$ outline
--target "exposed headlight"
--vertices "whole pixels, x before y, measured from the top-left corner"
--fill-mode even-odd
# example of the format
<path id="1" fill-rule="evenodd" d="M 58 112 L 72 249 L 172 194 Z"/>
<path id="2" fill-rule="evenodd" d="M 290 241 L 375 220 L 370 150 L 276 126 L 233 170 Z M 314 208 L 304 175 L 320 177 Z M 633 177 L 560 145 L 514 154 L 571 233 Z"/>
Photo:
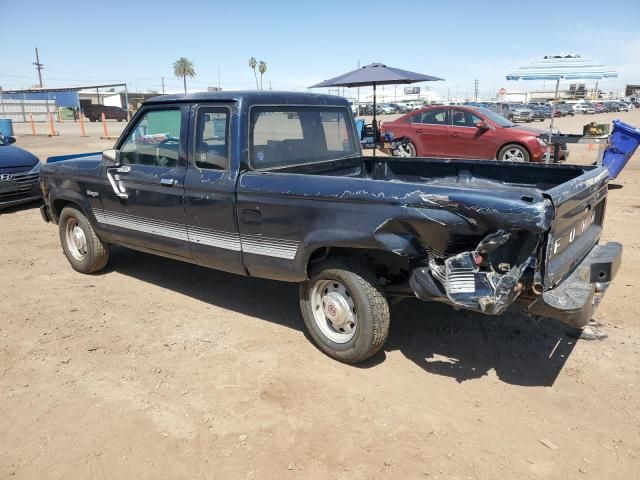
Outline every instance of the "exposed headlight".
<path id="1" fill-rule="evenodd" d="M 39 160 L 34 166 L 28 173 L 30 174 L 39 173 L 41 168 L 41 164 Z"/>
<path id="2" fill-rule="evenodd" d="M 536 137 L 536 139 L 539 143 L 541 146 L 546 147 L 547 145 L 546 141 L 543 139 L 539 137 Z"/>

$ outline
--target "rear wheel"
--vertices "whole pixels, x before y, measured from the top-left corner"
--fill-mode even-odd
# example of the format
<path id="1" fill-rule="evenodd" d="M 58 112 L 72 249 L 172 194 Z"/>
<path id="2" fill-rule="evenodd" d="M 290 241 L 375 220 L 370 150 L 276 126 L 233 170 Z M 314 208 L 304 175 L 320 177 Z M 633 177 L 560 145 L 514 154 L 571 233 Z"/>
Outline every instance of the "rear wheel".
<path id="1" fill-rule="evenodd" d="M 99 239 L 90 223 L 84 214 L 76 208 L 72 207 L 65 207 L 62 212 L 59 219 L 59 234 L 64 253 L 72 267 L 77 271 L 84 273 L 92 273 L 101 270 L 107 264 L 109 255 L 108 246 Z"/>
<path id="2" fill-rule="evenodd" d="M 389 307 L 386 299 L 369 268 L 346 258 L 333 258 L 316 265 L 310 273 L 310 278 L 300 286 L 300 308 L 307 329 L 319 349 L 334 359 L 347 363 L 357 363 L 370 357 L 380 350 L 387 338 L 390 319 Z"/>
<path id="3" fill-rule="evenodd" d="M 415 145 L 409 141 L 405 141 L 407 142 L 402 142 L 393 150 L 394 156 L 403 157 L 417 157 L 417 151 Z"/>
<path id="4" fill-rule="evenodd" d="M 522 162 L 530 162 L 530 157 L 529 153 L 525 148 L 520 145 L 516 144 L 508 144 L 499 151 L 497 158 L 499 161 Z"/>

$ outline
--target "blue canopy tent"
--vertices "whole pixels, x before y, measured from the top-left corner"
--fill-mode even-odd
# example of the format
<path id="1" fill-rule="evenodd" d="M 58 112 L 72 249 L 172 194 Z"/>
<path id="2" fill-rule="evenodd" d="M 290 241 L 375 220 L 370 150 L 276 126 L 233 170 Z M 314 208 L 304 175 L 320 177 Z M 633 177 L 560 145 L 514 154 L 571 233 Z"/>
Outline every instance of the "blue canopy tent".
<path id="1" fill-rule="evenodd" d="M 552 111 L 549 135 L 549 144 L 551 140 L 560 80 L 578 80 L 612 78 L 618 76 L 617 72 L 606 66 L 590 59 L 573 54 L 567 55 L 562 54 L 558 55 L 546 56 L 541 60 L 535 61 L 516 70 L 506 75 L 506 80 L 556 80 L 554 100 Z M 549 161 L 549 153 L 547 153 L 547 161 Z"/>

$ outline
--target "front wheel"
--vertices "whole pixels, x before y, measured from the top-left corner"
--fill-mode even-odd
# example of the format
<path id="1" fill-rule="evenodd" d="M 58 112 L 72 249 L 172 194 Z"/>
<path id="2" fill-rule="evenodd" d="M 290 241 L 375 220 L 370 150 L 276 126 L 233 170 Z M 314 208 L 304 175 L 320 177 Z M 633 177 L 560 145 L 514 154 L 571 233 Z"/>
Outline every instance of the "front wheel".
<path id="1" fill-rule="evenodd" d="M 372 356 L 382 348 L 388 335 L 390 316 L 388 303 L 373 274 L 367 267 L 348 259 L 337 257 L 318 264 L 311 270 L 309 280 L 300 285 L 300 308 L 306 326 L 310 335 L 320 350 L 336 360 L 351 364 L 360 362 Z"/>
<path id="2" fill-rule="evenodd" d="M 530 157 L 529 153 L 525 148 L 520 145 L 516 144 L 508 144 L 499 151 L 497 158 L 499 161 L 520 162 L 530 162 Z"/>
<path id="3" fill-rule="evenodd" d="M 76 208 L 72 207 L 65 207 L 62 211 L 59 220 L 59 234 L 64 253 L 72 267 L 77 271 L 83 273 L 92 273 L 103 269 L 107 264 L 109 255 L 108 246 L 100 240 L 93 228 L 84 214 Z"/>

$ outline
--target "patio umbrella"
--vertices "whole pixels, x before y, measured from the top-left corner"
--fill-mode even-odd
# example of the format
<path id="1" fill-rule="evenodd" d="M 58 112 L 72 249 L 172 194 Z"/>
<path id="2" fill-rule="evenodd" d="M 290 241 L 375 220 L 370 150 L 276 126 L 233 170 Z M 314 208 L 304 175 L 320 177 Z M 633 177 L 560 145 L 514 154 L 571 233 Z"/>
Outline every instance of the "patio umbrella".
<path id="1" fill-rule="evenodd" d="M 436 77 L 386 66 L 380 63 L 373 63 L 357 69 L 311 86 L 311 88 L 341 87 L 339 86 L 350 87 L 373 86 L 373 120 L 374 138 L 377 138 L 376 107 L 376 85 L 403 84 L 409 84 L 419 82 L 445 80 L 442 78 Z"/>
<path id="2" fill-rule="evenodd" d="M 533 62 L 525 66 L 519 68 L 506 76 L 506 80 L 556 80 L 554 100 L 552 111 L 549 135 L 549 143 L 551 143 L 552 130 L 554 120 L 560 80 L 572 80 L 612 78 L 618 76 L 616 71 L 597 62 L 574 54 L 569 55 L 559 54 L 561 55 L 546 56 L 541 60 Z M 549 159 L 549 153 L 547 153 L 547 162 Z"/>

